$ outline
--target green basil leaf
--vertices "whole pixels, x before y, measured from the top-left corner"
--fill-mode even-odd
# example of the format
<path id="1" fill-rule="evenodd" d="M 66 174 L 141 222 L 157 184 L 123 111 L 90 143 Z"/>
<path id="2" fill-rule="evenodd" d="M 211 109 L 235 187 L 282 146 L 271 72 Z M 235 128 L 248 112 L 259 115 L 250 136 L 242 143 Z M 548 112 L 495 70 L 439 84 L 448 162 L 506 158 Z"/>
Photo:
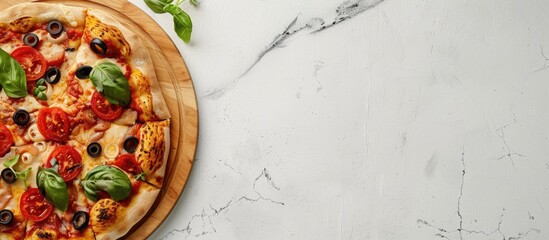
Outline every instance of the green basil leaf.
<path id="1" fill-rule="evenodd" d="M 174 27 L 175 31 L 180 38 L 186 43 L 190 42 L 191 37 L 192 29 L 193 28 L 191 19 L 189 15 L 185 12 L 178 6 L 172 5 L 169 5 L 165 6 L 164 10 L 172 15 L 174 20 Z"/>
<path id="2" fill-rule="evenodd" d="M 142 172 L 134 176 L 137 180 L 144 181 L 146 181 L 146 176 L 145 172 Z"/>
<path id="3" fill-rule="evenodd" d="M 37 94 L 37 98 L 40 100 L 46 101 L 47 100 L 47 96 L 44 92 L 40 92 Z"/>
<path id="4" fill-rule="evenodd" d="M 19 155 L 16 155 L 14 156 L 10 159 L 6 161 L 3 163 L 4 167 L 8 168 L 12 168 L 19 160 Z"/>
<path id="5" fill-rule="evenodd" d="M 25 170 L 21 172 L 19 172 L 15 171 L 16 178 L 22 180 L 26 189 L 28 185 L 26 181 L 30 172 L 33 169 L 30 167 Z"/>
<path id="6" fill-rule="evenodd" d="M 51 169 L 45 168 L 40 167 L 38 171 L 37 178 L 37 184 L 42 193 L 45 193 L 45 198 L 53 204 L 57 208 L 63 211 L 66 211 L 68 206 L 68 190 L 65 182 L 61 176 L 58 173 Z"/>
<path id="7" fill-rule="evenodd" d="M 41 86 L 45 84 L 45 80 L 46 79 L 42 78 L 40 79 L 36 82 L 36 86 Z"/>
<path id="8" fill-rule="evenodd" d="M 90 79 L 96 88 L 109 102 L 113 104 L 125 106 L 129 105 L 131 99 L 131 95 L 128 81 L 120 69 L 116 64 L 109 62 L 102 62 L 94 67 L 90 74 Z"/>
<path id="9" fill-rule="evenodd" d="M 24 71 L 20 64 L 14 59 L 6 52 L 0 48 L 0 84 L 6 93 L 6 95 L 12 98 L 21 98 L 27 96 L 27 89 L 26 76 Z"/>
<path id="10" fill-rule="evenodd" d="M 200 3 L 196 0 L 190 0 L 190 2 L 193 6 L 197 7 Z"/>
<path id="11" fill-rule="evenodd" d="M 167 5 L 173 2 L 173 0 L 144 0 L 144 1 L 146 4 L 153 12 L 158 13 L 165 13 L 166 11 L 162 9 Z"/>
<path id="12" fill-rule="evenodd" d="M 98 196 L 99 191 L 104 191 L 108 193 L 113 200 L 118 201 L 123 200 L 129 197 L 131 193 L 131 183 L 127 175 L 122 171 L 115 167 L 102 165 L 91 170 L 80 183 L 84 190 L 85 194 L 87 198 L 93 201 L 98 201 L 99 195 Z"/>

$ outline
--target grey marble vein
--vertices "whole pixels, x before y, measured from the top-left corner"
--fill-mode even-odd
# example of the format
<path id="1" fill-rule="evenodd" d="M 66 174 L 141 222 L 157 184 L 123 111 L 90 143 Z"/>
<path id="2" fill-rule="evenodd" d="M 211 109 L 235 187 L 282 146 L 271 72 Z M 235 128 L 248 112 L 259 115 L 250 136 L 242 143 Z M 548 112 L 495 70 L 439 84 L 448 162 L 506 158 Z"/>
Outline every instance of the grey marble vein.
<path id="1" fill-rule="evenodd" d="M 266 45 L 265 49 L 260 52 L 253 63 L 237 78 L 225 86 L 220 88 L 216 88 L 208 92 L 200 98 L 207 99 L 218 99 L 222 96 L 229 90 L 233 89 L 238 84 L 239 80 L 249 73 L 268 53 L 279 47 L 292 36 L 301 31 L 307 29 L 311 29 L 311 34 L 317 33 L 332 27 L 340 23 L 350 19 L 364 12 L 377 6 L 386 0 L 349 0 L 339 4 L 335 11 L 336 15 L 333 20 L 327 21 L 319 17 L 312 18 L 305 23 L 300 25 L 296 25 L 299 19 L 299 15 L 294 18 L 281 33 L 277 34 L 270 43 Z"/>
<path id="2" fill-rule="evenodd" d="M 336 10 L 337 15 L 333 21 L 327 24 L 323 24 L 317 29 L 312 32 L 313 33 L 319 32 L 325 30 L 351 18 L 365 11 L 375 7 L 379 4 L 385 0 L 351 0 L 341 3 Z"/>

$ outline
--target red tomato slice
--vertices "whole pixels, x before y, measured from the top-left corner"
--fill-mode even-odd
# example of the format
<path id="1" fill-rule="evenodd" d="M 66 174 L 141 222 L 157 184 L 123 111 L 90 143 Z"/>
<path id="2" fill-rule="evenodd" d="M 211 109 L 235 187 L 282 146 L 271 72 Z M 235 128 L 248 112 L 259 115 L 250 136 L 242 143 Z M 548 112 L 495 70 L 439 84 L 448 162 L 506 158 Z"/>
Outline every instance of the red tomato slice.
<path id="1" fill-rule="evenodd" d="M 35 222 L 41 221 L 47 218 L 51 213 L 53 209 L 53 205 L 47 201 L 44 197 L 40 192 L 38 188 L 30 188 L 22 194 L 19 205 L 22 215 L 31 220 Z"/>
<path id="2" fill-rule="evenodd" d="M 123 107 L 118 105 L 112 104 L 107 100 L 104 98 L 102 94 L 96 91 L 95 91 L 93 95 L 92 96 L 91 103 L 91 107 L 94 113 L 99 117 L 105 120 L 112 121 L 112 120 L 116 120 L 121 115 L 123 111 Z"/>
<path id="3" fill-rule="evenodd" d="M 7 127 L 4 124 L 0 123 L 0 157 L 2 157 L 11 150 L 10 149 L 10 148 L 14 143 L 13 137 L 11 133 Z"/>
<path id="4" fill-rule="evenodd" d="M 59 166 L 58 172 L 61 177 L 67 182 L 75 179 L 80 173 L 82 169 L 82 159 L 80 155 L 76 150 L 76 149 L 70 146 L 62 145 L 55 148 L 49 156 L 45 165 L 46 168 L 51 168 L 52 166 L 51 162 L 52 158 L 56 159 Z"/>
<path id="5" fill-rule="evenodd" d="M 64 142 L 68 140 L 69 134 L 69 129 L 70 123 L 67 115 L 62 109 L 55 107 L 50 108 L 45 108 L 40 110 L 38 116 L 37 125 L 40 132 L 47 140 L 51 140 L 59 142 Z"/>
<path id="6" fill-rule="evenodd" d="M 113 164 L 114 165 L 129 173 L 134 175 L 139 174 L 142 172 L 142 171 L 133 154 L 120 154 L 116 159 Z"/>
<path id="7" fill-rule="evenodd" d="M 45 59 L 40 52 L 33 48 L 29 46 L 23 46 L 14 50 L 11 55 L 16 61 L 20 63 L 26 74 L 27 81 L 35 81 L 41 78 L 45 73 L 47 69 L 47 63 Z"/>

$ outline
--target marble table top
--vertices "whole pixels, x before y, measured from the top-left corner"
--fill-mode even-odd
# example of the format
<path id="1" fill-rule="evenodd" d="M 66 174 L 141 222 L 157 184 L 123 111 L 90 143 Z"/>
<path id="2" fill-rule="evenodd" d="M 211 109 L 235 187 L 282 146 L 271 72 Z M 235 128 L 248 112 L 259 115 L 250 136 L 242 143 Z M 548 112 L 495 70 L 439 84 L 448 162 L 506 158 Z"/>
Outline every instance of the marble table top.
<path id="1" fill-rule="evenodd" d="M 485 0 L 436 1 L 432 0 L 203 0 L 199 8 L 183 5 L 195 21 L 191 44 L 186 45 L 175 36 L 170 15 L 153 14 L 141 0 L 131 0 L 161 24 L 174 40 L 185 59 L 195 84 L 200 114 L 200 129 L 197 156 L 188 184 L 173 212 L 150 239 L 448 239 L 549 239 L 549 180 L 549 106 L 549 1 Z"/>

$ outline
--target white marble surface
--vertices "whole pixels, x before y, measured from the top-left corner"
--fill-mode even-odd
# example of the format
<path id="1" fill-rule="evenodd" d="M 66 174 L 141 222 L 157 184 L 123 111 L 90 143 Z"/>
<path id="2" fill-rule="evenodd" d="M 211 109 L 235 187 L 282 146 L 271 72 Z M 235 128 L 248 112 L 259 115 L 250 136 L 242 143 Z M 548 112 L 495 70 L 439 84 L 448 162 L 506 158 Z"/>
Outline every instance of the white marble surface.
<path id="1" fill-rule="evenodd" d="M 170 15 L 153 15 L 140 0 L 131 1 L 156 18 L 175 40 L 187 63 L 195 84 L 200 112 L 200 135 L 195 164 L 187 186 L 172 214 L 150 239 L 543 239 L 549 239 L 549 113 L 549 0 L 352 0 L 348 2 L 341 0 L 203 0 L 199 9 L 184 5 L 194 20 L 193 42 L 186 46 L 173 35 Z"/>

